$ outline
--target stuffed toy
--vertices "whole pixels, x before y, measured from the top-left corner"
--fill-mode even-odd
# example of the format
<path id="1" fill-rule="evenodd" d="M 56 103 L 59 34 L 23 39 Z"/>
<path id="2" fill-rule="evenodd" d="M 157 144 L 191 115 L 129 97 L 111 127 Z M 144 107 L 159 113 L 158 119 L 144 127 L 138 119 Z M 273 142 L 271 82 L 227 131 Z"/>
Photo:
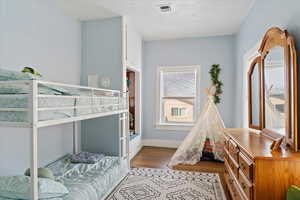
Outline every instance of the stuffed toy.
<path id="1" fill-rule="evenodd" d="M 42 76 L 39 72 L 35 71 L 33 68 L 27 67 L 23 67 L 25 68 L 21 71 L 24 73 L 30 73 L 39 77 L 43 77 Z"/>

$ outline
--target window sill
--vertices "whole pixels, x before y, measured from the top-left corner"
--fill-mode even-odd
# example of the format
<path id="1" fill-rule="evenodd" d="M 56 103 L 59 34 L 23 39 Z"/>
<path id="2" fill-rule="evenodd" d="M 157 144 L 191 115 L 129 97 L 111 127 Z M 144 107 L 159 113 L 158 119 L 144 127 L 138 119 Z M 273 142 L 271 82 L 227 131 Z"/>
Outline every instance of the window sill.
<path id="1" fill-rule="evenodd" d="M 165 130 L 183 131 L 190 131 L 194 125 L 195 124 L 174 124 L 162 123 L 160 124 L 156 124 L 156 129 Z"/>

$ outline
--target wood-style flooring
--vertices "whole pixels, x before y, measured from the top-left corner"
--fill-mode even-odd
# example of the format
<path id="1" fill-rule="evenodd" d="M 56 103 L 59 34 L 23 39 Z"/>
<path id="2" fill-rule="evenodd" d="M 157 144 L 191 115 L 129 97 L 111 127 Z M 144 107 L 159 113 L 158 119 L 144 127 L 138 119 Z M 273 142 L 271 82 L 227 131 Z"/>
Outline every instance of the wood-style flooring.
<path id="1" fill-rule="evenodd" d="M 169 169 L 168 164 L 176 149 L 167 148 L 155 147 L 143 147 L 139 153 L 131 160 L 131 167 L 137 167 L 156 168 Z M 225 185 L 224 183 L 224 179 L 223 175 L 225 170 L 225 167 L 223 163 L 211 162 L 206 161 L 202 161 L 195 165 L 179 165 L 173 168 L 173 169 L 178 170 L 182 170 L 195 171 L 204 172 L 219 173 L 223 186 Z M 225 192 L 228 200 L 229 198 L 227 192 Z"/>
<path id="2" fill-rule="evenodd" d="M 176 149 L 167 148 L 155 147 L 143 147 L 139 153 L 132 159 L 131 164 L 132 167 L 139 167 L 160 168 L 168 168 L 168 164 Z M 211 162 L 206 161 L 202 161 L 195 165 L 179 165 L 174 167 L 174 169 L 181 170 L 199 171 L 206 172 L 224 173 L 225 168 L 223 163 Z"/>
<path id="3" fill-rule="evenodd" d="M 169 162 L 174 153 L 175 153 L 176 149 L 163 148 L 157 147 L 143 147 L 139 153 L 131 160 L 131 167 L 137 167 L 156 168 L 164 168 L 162 169 L 168 168 L 167 165 Z"/>

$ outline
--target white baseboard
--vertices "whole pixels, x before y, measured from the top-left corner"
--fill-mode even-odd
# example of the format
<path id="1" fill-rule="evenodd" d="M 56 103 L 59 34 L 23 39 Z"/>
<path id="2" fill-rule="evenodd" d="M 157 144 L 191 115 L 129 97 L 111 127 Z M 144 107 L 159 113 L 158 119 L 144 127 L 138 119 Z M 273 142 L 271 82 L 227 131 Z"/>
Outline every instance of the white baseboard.
<path id="1" fill-rule="evenodd" d="M 141 150 L 142 146 L 142 142 L 141 135 L 139 135 L 137 136 L 131 140 L 130 139 L 129 146 L 129 156 L 130 160 Z"/>
<path id="2" fill-rule="evenodd" d="M 178 148 L 182 142 L 183 141 L 171 140 L 166 140 L 150 139 L 146 139 L 142 140 L 142 145 L 145 146 L 161 147 L 170 148 Z"/>
<path id="3" fill-rule="evenodd" d="M 143 146 L 141 143 L 135 150 L 134 148 L 134 151 L 129 154 L 130 161 L 132 158 L 133 158 L 139 153 Z"/>

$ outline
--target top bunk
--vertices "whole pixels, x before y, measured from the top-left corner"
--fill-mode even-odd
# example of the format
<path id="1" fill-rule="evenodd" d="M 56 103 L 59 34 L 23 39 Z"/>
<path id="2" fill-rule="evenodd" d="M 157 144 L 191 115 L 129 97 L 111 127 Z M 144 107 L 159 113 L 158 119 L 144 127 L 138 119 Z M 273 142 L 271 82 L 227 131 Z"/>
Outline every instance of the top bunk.
<path id="1" fill-rule="evenodd" d="M 117 90 L 112 90 L 74 85 L 65 84 L 34 79 L 29 78 L 29 80 L 4 80 L 1 77 L 1 70 L 0 73 L 0 127 L 36 127 L 38 128 L 83 120 L 119 114 L 127 112 L 127 95 Z"/>

